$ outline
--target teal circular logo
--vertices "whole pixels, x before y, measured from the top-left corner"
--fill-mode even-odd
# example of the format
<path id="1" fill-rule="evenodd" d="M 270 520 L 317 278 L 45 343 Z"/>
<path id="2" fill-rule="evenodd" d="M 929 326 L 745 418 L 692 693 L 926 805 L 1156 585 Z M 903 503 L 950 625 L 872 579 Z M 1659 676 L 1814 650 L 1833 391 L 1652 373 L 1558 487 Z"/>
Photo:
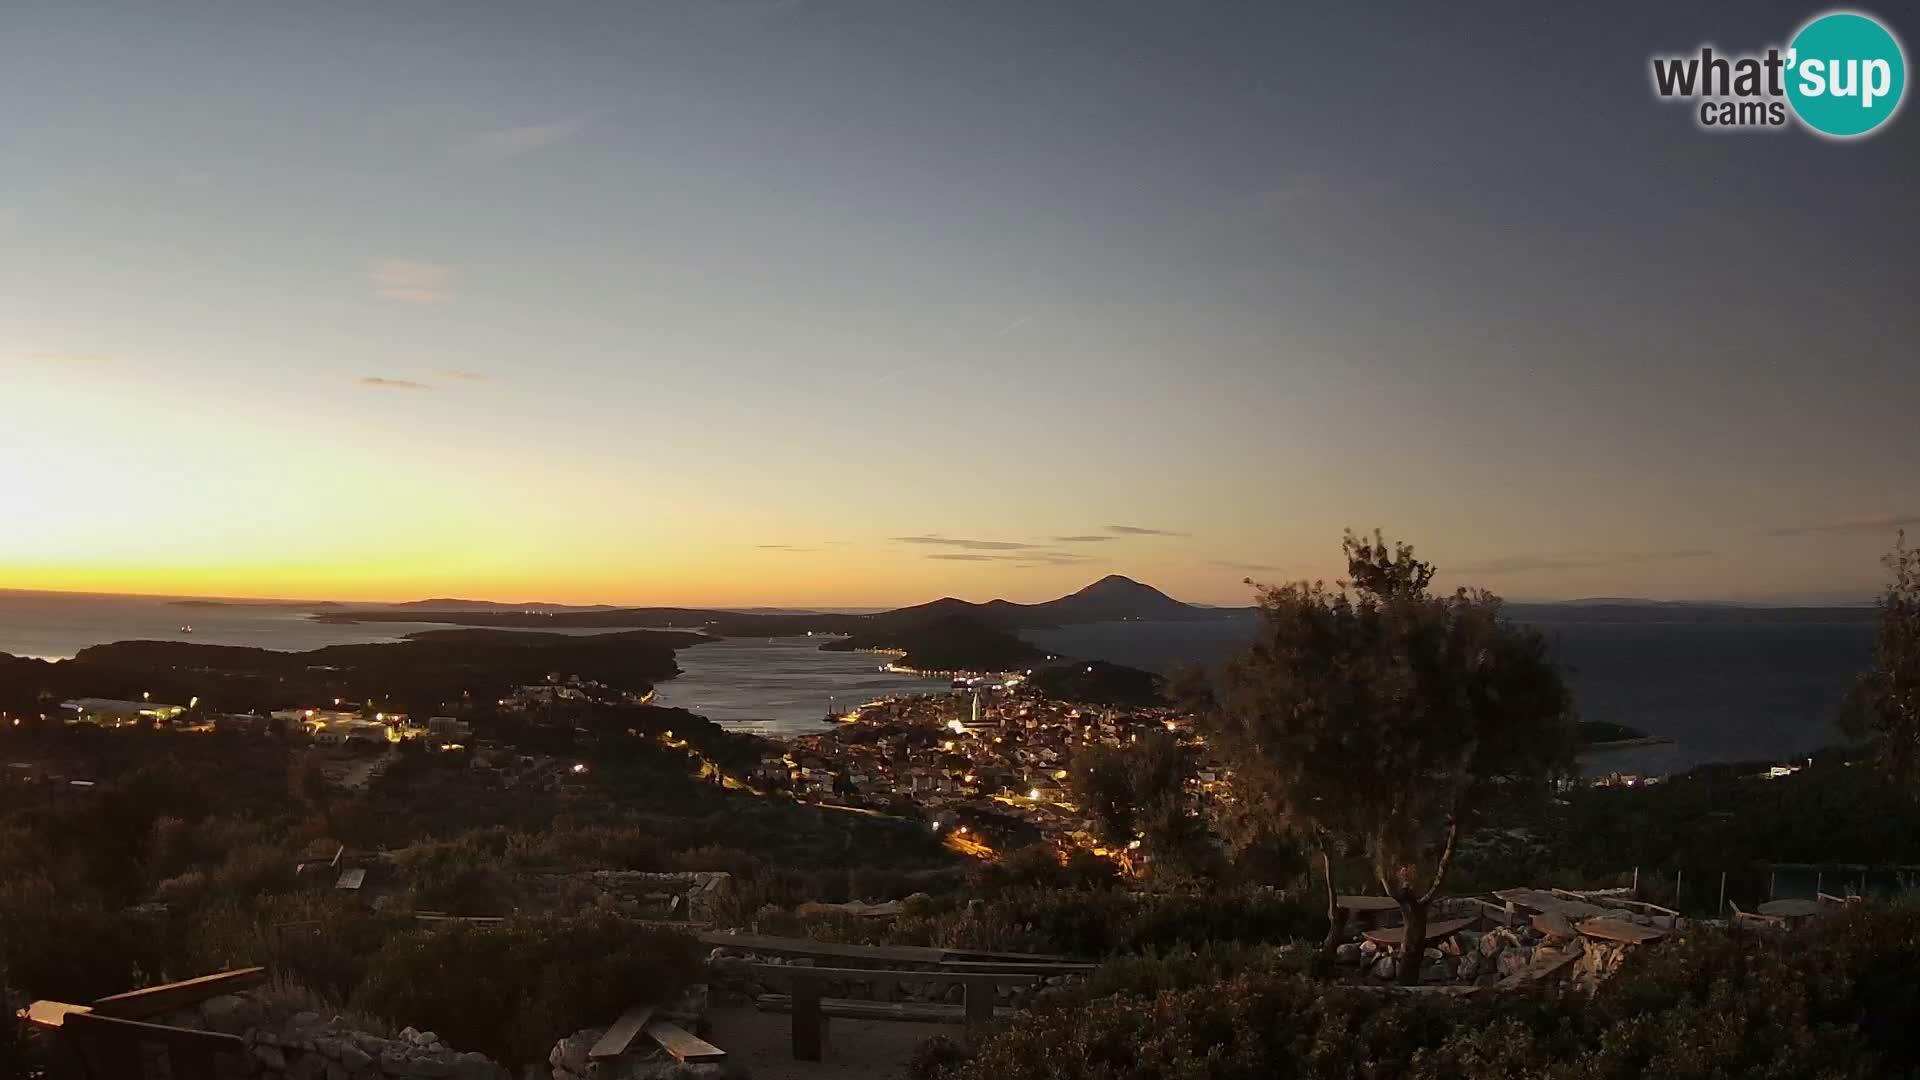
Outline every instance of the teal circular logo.
<path id="1" fill-rule="evenodd" d="M 1818 17 L 1803 27 L 1790 43 L 1788 53 L 1787 97 L 1800 120 L 1819 133 L 1838 138 L 1859 136 L 1874 130 L 1894 115 L 1902 101 L 1905 85 L 1905 58 L 1899 42 L 1888 29 L 1872 17 L 1852 12 L 1835 12 Z"/>

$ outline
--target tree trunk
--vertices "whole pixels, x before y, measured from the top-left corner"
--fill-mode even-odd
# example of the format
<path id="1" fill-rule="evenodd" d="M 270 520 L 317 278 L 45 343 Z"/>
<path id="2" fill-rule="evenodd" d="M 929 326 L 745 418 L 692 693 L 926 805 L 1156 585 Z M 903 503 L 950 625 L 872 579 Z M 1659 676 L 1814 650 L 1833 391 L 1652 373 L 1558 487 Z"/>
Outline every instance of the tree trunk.
<path id="1" fill-rule="evenodd" d="M 1323 845 L 1319 851 L 1325 885 L 1325 890 L 1329 927 L 1323 947 L 1323 958 L 1329 966 L 1335 961 L 1338 948 L 1345 936 L 1346 912 L 1340 907 L 1328 849 Z"/>
<path id="2" fill-rule="evenodd" d="M 1398 972 L 1398 983 L 1403 986 L 1419 985 L 1422 970 L 1425 965 L 1424 944 L 1428 921 L 1429 901 L 1412 897 L 1409 890 L 1397 898 L 1403 915 L 1404 941 Z"/>

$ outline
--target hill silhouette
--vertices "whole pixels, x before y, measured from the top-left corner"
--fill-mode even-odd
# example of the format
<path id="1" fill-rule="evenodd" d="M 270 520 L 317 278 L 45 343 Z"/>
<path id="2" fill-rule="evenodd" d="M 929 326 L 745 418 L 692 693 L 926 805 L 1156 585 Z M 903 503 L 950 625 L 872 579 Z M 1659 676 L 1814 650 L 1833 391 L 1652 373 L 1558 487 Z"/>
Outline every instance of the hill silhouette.
<path id="1" fill-rule="evenodd" d="M 1071 594 L 1040 603 L 1023 604 L 1001 599 L 977 603 L 949 596 L 921 604 L 870 614 L 797 612 L 773 613 L 675 607 L 571 608 L 537 604 L 520 605 L 514 610 L 474 610 L 475 601 L 420 601 L 378 609 L 338 611 L 314 616 L 320 621 L 336 623 L 408 621 L 505 628 L 599 627 L 658 628 L 700 627 L 725 636 L 783 636 L 814 632 L 853 634 L 920 626 L 956 616 L 1003 630 L 1052 627 L 1094 622 L 1144 620 L 1176 621 L 1216 619 L 1232 613 L 1232 609 L 1203 608 L 1178 601 L 1157 589 L 1121 575 L 1109 575 Z"/>

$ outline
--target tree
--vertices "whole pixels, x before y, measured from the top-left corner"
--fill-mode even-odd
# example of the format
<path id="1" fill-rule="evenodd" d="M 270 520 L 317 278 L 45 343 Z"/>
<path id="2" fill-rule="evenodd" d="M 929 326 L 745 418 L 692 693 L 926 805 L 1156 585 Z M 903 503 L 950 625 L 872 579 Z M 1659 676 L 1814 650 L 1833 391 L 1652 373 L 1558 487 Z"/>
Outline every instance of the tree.
<path id="1" fill-rule="evenodd" d="M 1401 907 L 1409 945 L 1399 973 L 1403 984 L 1416 983 L 1429 905 L 1444 883 L 1461 838 L 1479 807 L 1502 795 L 1538 795 L 1570 766 L 1576 736 L 1569 693 L 1543 636 L 1502 619 L 1500 599 L 1484 591 L 1429 592 L 1434 570 L 1403 543 L 1389 547 L 1377 531 L 1371 541 L 1348 533 L 1343 542 L 1349 577 L 1330 590 L 1322 581 L 1260 588 L 1261 629 L 1254 642 L 1225 666 L 1215 690 L 1208 724 L 1234 768 L 1236 788 L 1249 812 L 1302 836 L 1318 856 L 1326 887 L 1329 953 L 1337 946 L 1345 923 L 1336 901 L 1332 859 L 1348 845 L 1366 852 L 1381 889 Z"/>
<path id="2" fill-rule="evenodd" d="M 1874 740 L 1882 767 L 1892 780 L 1915 798 L 1920 798 L 1920 549 L 1907 549 L 1903 531 L 1883 561 L 1894 577 L 1880 601 L 1874 648 L 1874 666 L 1860 676 L 1851 696 L 1845 725 L 1850 733 Z"/>
<path id="3" fill-rule="evenodd" d="M 1186 749 L 1169 733 L 1154 731 L 1142 734 L 1134 744 L 1118 747 L 1101 745 L 1084 747 L 1074 758 L 1068 780 L 1076 802 L 1094 817 L 1102 842 L 1124 853 L 1138 840 L 1160 867 L 1172 872 L 1198 873 L 1213 845 L 1203 822 L 1195 813 L 1185 785 L 1193 767 Z"/>

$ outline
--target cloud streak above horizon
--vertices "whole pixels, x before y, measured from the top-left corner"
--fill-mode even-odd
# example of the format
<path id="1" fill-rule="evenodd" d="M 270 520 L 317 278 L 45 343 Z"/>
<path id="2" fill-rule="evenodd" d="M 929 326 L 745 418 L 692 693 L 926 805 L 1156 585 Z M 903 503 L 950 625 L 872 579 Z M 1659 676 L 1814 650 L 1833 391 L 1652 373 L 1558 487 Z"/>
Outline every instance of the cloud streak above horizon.
<path id="1" fill-rule="evenodd" d="M 413 391 L 426 391 L 434 389 L 431 385 L 413 380 L 389 378 L 378 376 L 363 376 L 358 381 L 359 385 L 375 389 Z"/>
<path id="2" fill-rule="evenodd" d="M 455 156 L 474 161 L 502 161 L 522 157 L 569 140 L 578 135 L 586 126 L 586 117 L 576 117 L 552 122 L 512 126 L 475 132 L 456 141 L 453 147 Z"/>
<path id="3" fill-rule="evenodd" d="M 1887 515 L 1870 518 L 1850 519 L 1833 522 L 1773 529 L 1764 534 L 1773 537 L 1788 537 L 1823 534 L 1840 535 L 1881 532 L 1897 529 L 1910 525 L 1920 524 L 1920 515 Z"/>
<path id="4" fill-rule="evenodd" d="M 937 534 L 925 534 L 892 538 L 894 542 L 913 545 L 949 547 L 966 550 L 993 551 L 1008 551 L 1039 550 L 1041 546 L 1028 543 L 945 537 Z"/>
<path id="5" fill-rule="evenodd" d="M 1709 557 L 1717 553 L 1710 549 L 1689 548 L 1666 551 L 1612 553 L 1608 554 L 1530 555 L 1511 555 L 1455 567 L 1440 567 L 1444 573 L 1458 574 L 1497 575 L 1587 569 L 1611 566 L 1643 564 Z"/>
<path id="6" fill-rule="evenodd" d="M 426 261 L 394 258 L 379 261 L 369 271 L 369 278 L 380 298 L 412 303 L 438 303 L 453 299 L 451 272 L 447 267 Z"/>
<path id="7" fill-rule="evenodd" d="M 1110 533 L 1122 536 L 1142 536 L 1185 537 L 1191 535 L 1186 532 L 1128 525 L 1108 525 L 1104 528 Z"/>

